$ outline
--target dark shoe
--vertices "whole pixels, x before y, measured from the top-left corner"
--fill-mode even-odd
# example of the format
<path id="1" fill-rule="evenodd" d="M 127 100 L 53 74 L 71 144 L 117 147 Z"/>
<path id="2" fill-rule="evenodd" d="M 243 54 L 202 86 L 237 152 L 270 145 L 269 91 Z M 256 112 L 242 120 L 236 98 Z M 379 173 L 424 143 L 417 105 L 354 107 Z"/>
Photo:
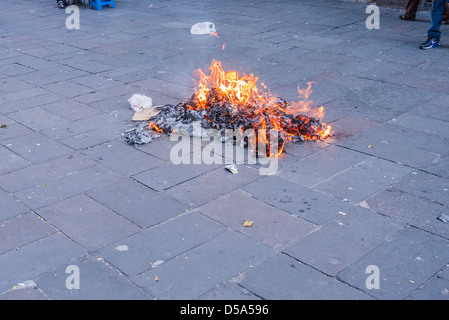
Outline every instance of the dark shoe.
<path id="1" fill-rule="evenodd" d="M 449 20 L 442 20 L 442 24 L 445 25 L 449 24 Z"/>
<path id="2" fill-rule="evenodd" d="M 420 45 L 419 49 L 424 49 L 424 50 L 433 48 L 438 47 L 440 43 L 440 39 L 436 38 L 429 38 L 427 41 Z"/>
<path id="3" fill-rule="evenodd" d="M 406 16 L 405 15 L 401 15 L 398 17 L 402 20 L 411 21 L 415 21 L 415 18 L 406 18 Z"/>
<path id="4" fill-rule="evenodd" d="M 59 1 L 57 2 L 58 8 L 63 9 L 65 8 L 64 2 L 63 1 Z"/>

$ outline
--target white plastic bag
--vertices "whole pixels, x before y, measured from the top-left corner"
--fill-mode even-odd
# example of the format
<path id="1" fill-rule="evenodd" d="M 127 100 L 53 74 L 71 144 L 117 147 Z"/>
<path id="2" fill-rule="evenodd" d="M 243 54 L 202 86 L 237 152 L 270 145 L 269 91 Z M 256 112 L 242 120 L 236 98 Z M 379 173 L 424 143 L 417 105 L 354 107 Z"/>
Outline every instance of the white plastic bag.
<path id="1" fill-rule="evenodd" d="M 143 109 L 150 108 L 152 105 L 152 100 L 150 97 L 143 95 L 139 94 L 135 94 L 127 101 L 129 102 L 131 107 L 135 112 L 142 111 Z"/>
<path id="2" fill-rule="evenodd" d="M 191 27 L 191 33 L 195 35 L 202 35 L 206 34 L 215 33 L 216 32 L 215 27 L 215 25 L 211 22 L 199 22 L 201 23 L 197 23 Z"/>

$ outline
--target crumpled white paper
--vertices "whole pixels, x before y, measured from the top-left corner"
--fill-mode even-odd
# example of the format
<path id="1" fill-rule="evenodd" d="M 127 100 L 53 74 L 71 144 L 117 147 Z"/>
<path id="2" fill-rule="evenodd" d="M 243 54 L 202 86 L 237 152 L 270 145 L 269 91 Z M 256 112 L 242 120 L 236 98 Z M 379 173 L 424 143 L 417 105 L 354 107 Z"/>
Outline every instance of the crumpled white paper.
<path id="1" fill-rule="evenodd" d="M 135 94 L 127 101 L 129 102 L 132 109 L 132 110 L 136 112 L 141 111 L 144 109 L 152 107 L 152 98 L 141 94 Z"/>

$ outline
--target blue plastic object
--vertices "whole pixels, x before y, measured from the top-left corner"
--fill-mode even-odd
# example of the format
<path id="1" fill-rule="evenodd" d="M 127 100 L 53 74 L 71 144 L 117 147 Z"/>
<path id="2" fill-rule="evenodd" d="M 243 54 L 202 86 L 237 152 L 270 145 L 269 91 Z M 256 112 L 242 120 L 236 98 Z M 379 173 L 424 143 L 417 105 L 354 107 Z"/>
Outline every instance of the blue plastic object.
<path id="1" fill-rule="evenodd" d="M 90 7 L 92 10 L 95 5 L 97 11 L 98 10 L 102 10 L 102 7 L 108 5 L 112 5 L 113 8 L 115 8 L 115 1 L 113 0 L 90 0 Z"/>

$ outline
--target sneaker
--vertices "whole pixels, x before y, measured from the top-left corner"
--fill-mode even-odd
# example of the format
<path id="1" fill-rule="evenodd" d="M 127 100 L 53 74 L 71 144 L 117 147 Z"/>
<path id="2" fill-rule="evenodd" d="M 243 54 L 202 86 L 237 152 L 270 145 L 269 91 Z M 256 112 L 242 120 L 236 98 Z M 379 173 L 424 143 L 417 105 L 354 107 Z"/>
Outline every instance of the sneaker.
<path id="1" fill-rule="evenodd" d="M 58 8 L 63 9 L 65 8 L 64 2 L 63 1 L 59 1 L 57 2 Z"/>
<path id="2" fill-rule="evenodd" d="M 433 48 L 438 47 L 440 43 L 440 39 L 436 38 L 429 38 L 426 42 L 422 43 L 419 48 L 424 50 Z"/>

